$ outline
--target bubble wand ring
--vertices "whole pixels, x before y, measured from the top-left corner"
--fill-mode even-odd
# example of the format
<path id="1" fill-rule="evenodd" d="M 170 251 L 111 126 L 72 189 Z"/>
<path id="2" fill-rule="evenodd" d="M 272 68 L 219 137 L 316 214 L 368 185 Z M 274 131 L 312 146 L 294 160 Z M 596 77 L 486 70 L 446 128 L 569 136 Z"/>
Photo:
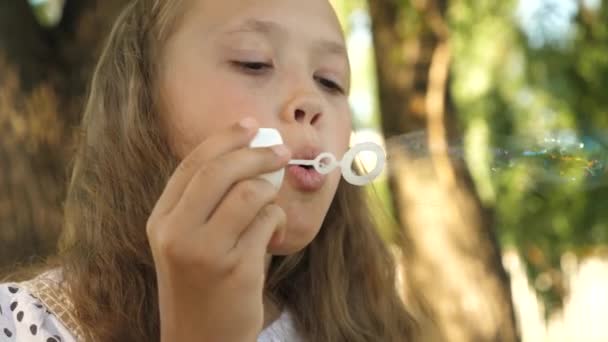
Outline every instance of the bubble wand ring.
<path id="1" fill-rule="evenodd" d="M 345 153 L 341 161 L 337 161 L 336 157 L 332 154 L 328 152 L 324 152 L 320 154 L 313 160 L 290 160 L 289 165 L 304 165 L 313 166 L 317 172 L 324 174 L 328 174 L 340 166 L 342 175 L 346 181 L 353 185 L 362 186 L 370 183 L 381 174 L 386 162 L 386 158 L 383 148 L 377 144 L 370 142 L 366 142 L 355 145 Z M 352 165 L 357 155 L 364 151 L 373 152 L 376 156 L 376 165 L 373 170 L 363 175 L 357 175 L 353 170 Z"/>

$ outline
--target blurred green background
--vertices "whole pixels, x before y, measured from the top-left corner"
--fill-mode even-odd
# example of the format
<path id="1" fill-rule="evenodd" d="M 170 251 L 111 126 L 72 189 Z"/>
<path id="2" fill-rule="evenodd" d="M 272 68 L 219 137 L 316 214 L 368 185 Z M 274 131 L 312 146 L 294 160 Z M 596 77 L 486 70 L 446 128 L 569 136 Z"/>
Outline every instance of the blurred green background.
<path id="1" fill-rule="evenodd" d="M 578 333 L 551 332 L 551 317 L 565 317 L 563 305 L 572 295 L 572 271 L 585 260 L 606 260 L 608 241 L 608 4 L 600 0 L 581 1 L 553 0 L 515 1 L 357 1 L 334 1 L 348 33 L 354 67 L 353 106 L 359 128 L 382 131 L 380 120 L 394 113 L 383 113 L 377 95 L 378 90 L 372 36 L 374 15 L 378 16 L 378 11 L 370 13 L 369 7 L 390 5 L 402 35 L 425 35 L 428 29 L 427 8 L 441 7 L 444 23 L 448 29 L 452 56 L 447 87 L 458 131 L 456 139 L 448 139 L 451 149 L 447 154 L 465 163 L 474 181 L 474 188 L 484 207 L 494 211 L 492 229 L 498 237 L 506 264 L 514 254 L 521 259 L 529 285 L 539 299 L 541 316 L 547 321 L 539 324 L 544 333 L 522 332 L 524 340 L 578 341 L 589 340 L 608 340 L 608 328 L 596 325 L 590 328 L 599 331 L 597 335 L 584 335 L 585 325 L 574 326 Z M 606 289 L 606 263 L 595 280 L 597 288 Z M 585 316 L 606 315 L 605 311 L 592 313 L 592 305 L 577 312 L 583 322 Z M 588 293 L 597 303 L 596 308 L 606 303 L 606 294 Z M 381 182 L 379 193 L 388 204 L 386 186 Z M 390 51 L 382 51 L 378 59 L 390 58 Z M 531 310 L 520 303 L 518 310 Z M 519 311 L 519 321 L 527 315 Z"/>

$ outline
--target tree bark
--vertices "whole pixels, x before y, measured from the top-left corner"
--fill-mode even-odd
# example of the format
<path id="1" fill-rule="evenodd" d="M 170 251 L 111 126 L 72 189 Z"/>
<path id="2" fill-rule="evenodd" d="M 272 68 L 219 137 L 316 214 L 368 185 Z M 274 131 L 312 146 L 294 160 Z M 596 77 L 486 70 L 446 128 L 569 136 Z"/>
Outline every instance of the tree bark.
<path id="1" fill-rule="evenodd" d="M 72 128 L 79 124 L 87 84 L 104 39 L 124 2 L 120 0 L 66 0 L 63 19 L 54 28 L 44 28 L 39 24 L 26 0 L 0 1 L 0 272 L 15 263 L 27 262 L 34 257 L 43 257 L 54 252 L 62 220 L 61 206 L 65 195 L 71 150 Z"/>
<path id="2" fill-rule="evenodd" d="M 420 319 L 425 341 L 518 341 L 508 276 L 502 266 L 500 250 L 492 228 L 493 212 L 482 207 L 466 168 L 456 163 L 447 153 L 449 138 L 458 136 L 454 110 L 449 97 L 449 74 L 451 59 L 449 30 L 445 16 L 448 0 L 415 0 L 407 3 L 390 0 L 369 0 L 376 56 L 383 127 L 390 156 L 389 179 L 398 220 L 403 228 L 403 265 L 405 301 Z M 417 149 L 410 145 L 412 139 L 425 144 Z M 420 148 L 428 157 L 419 159 Z"/>

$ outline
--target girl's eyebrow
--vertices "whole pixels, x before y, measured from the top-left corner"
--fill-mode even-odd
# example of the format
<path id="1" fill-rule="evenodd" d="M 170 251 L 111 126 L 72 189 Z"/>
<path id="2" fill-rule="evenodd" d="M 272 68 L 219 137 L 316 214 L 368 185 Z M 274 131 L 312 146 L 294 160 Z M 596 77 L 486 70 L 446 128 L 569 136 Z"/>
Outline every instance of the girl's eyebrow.
<path id="1" fill-rule="evenodd" d="M 334 41 L 326 40 L 319 40 L 314 43 L 315 50 L 321 53 L 325 53 L 343 56 L 347 56 L 347 51 L 346 47 L 342 44 Z"/>
<path id="2" fill-rule="evenodd" d="M 279 24 L 275 22 L 256 19 L 248 19 L 239 25 L 227 31 L 227 34 L 231 34 L 247 32 L 260 33 L 266 35 L 277 34 L 275 33 L 283 31 Z"/>
<path id="3" fill-rule="evenodd" d="M 256 19 L 248 19 L 237 26 L 228 30 L 226 34 L 230 35 L 240 33 L 258 33 L 267 36 L 286 36 L 286 30 L 278 23 L 271 21 Z M 313 45 L 314 50 L 319 53 L 325 53 L 334 55 L 347 56 L 347 50 L 344 44 L 331 40 L 319 39 Z"/>

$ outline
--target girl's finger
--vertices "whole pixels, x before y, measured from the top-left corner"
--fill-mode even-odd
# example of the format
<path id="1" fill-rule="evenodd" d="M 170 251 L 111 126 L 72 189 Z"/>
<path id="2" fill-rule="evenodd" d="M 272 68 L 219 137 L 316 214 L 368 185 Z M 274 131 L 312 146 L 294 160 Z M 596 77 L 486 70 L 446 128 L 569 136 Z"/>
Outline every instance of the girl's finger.
<path id="1" fill-rule="evenodd" d="M 275 199 L 278 191 L 272 184 L 262 179 L 251 179 L 236 184 L 223 199 L 209 219 L 205 226 L 210 229 L 204 229 L 205 239 L 221 245 L 220 248 L 225 251 L 230 251 L 235 245 L 244 231 L 252 222 L 263 208 Z"/>
<path id="2" fill-rule="evenodd" d="M 268 204 L 261 210 L 246 230 L 242 234 L 235 247 L 236 252 L 253 262 L 262 259 L 266 253 L 267 249 L 272 237 L 276 233 L 284 236 L 286 227 L 286 215 L 283 209 L 279 206 L 275 204 Z"/>
<path id="3" fill-rule="evenodd" d="M 257 122 L 253 119 L 247 118 L 235 124 L 226 130 L 210 136 L 202 142 L 182 160 L 170 178 L 162 194 L 156 204 L 154 211 L 155 215 L 164 215 L 175 207 L 193 176 L 203 165 L 219 156 L 239 148 L 247 146 L 257 132 Z"/>
<path id="4" fill-rule="evenodd" d="M 235 184 L 244 180 L 254 178 L 262 174 L 278 170 L 286 165 L 290 157 L 289 151 L 283 145 L 266 148 L 245 148 L 225 154 L 206 164 L 195 173 L 171 214 L 180 217 L 180 224 L 192 227 L 199 227 L 207 222 L 219 204 L 222 199 Z"/>

